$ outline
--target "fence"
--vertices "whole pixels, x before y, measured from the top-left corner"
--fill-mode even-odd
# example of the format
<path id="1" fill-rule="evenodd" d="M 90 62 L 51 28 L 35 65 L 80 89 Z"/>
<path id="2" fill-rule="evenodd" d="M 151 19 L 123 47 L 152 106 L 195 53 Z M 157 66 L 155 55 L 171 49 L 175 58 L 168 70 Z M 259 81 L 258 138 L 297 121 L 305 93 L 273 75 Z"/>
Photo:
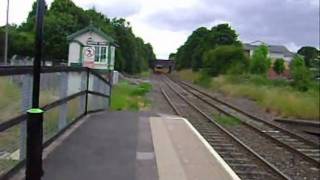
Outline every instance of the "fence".
<path id="1" fill-rule="evenodd" d="M 69 127 L 78 120 L 87 114 L 107 109 L 110 105 L 111 85 L 102 75 L 91 69 L 79 67 L 45 67 L 41 69 L 40 92 L 40 106 L 45 111 L 43 122 L 43 144 L 45 148 Z M 27 117 L 26 110 L 30 109 L 32 104 L 32 67 L 4 67 L 0 69 L 0 164 L 0 179 L 5 179 L 9 177 L 25 165 L 26 151 L 26 121 Z"/>

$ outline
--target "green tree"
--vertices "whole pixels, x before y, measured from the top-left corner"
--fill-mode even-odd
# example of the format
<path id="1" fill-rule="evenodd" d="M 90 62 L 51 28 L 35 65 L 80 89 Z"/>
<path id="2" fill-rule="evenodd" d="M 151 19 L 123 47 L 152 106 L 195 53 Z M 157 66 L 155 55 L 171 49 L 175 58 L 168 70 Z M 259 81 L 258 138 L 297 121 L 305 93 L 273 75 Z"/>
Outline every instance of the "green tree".
<path id="1" fill-rule="evenodd" d="M 299 54 L 303 56 L 304 58 L 305 63 L 307 67 L 311 67 L 311 61 L 318 57 L 320 53 L 320 52 L 317 48 L 308 46 L 305 46 L 301 48 L 296 52 Z"/>
<path id="2" fill-rule="evenodd" d="M 320 78 L 320 54 L 319 56 L 311 61 L 311 66 L 310 70 L 312 71 L 314 78 Z"/>
<path id="3" fill-rule="evenodd" d="M 269 59 L 268 56 L 268 47 L 265 45 L 261 45 L 255 49 L 253 53 L 252 57 L 250 61 L 250 72 L 254 74 L 257 74 L 266 75 L 270 67 L 271 63 L 270 57 Z"/>
<path id="4" fill-rule="evenodd" d="M 114 38 L 119 46 L 116 50 L 115 59 L 115 68 L 120 71 L 124 71 L 128 73 L 138 73 L 148 68 L 149 59 L 156 59 L 151 44 L 145 42 L 140 38 L 135 36 L 129 22 L 122 18 L 115 18 L 111 20 L 106 16 L 98 12 L 94 9 L 83 10 L 82 8 L 78 7 L 70 0 L 54 0 L 45 15 L 44 28 L 44 55 L 46 59 L 67 60 L 68 47 L 67 36 L 87 26 L 92 23 L 95 26 Z M 34 3 L 26 21 L 19 26 L 14 25 L 10 26 L 9 51 L 9 56 L 16 55 L 33 56 L 34 42 L 34 32 L 36 9 L 36 3 Z M 1 35 L 4 29 L 0 27 Z"/>
<path id="5" fill-rule="evenodd" d="M 307 67 L 306 68 L 305 63 L 302 57 L 298 55 L 296 56 L 295 56 L 290 65 L 290 72 L 293 79 L 293 86 L 302 91 L 307 91 L 310 84 L 311 77 L 311 73 Z"/>
<path id="6" fill-rule="evenodd" d="M 285 70 L 284 59 L 280 58 L 276 59 L 273 65 L 273 70 L 278 74 L 282 74 L 284 71 Z"/>
<path id="7" fill-rule="evenodd" d="M 215 46 L 222 45 L 240 45 L 240 42 L 237 40 L 238 36 L 235 30 L 231 28 L 229 24 L 219 24 L 211 29 L 210 38 L 209 36 L 210 41 L 214 43 Z"/>
<path id="8" fill-rule="evenodd" d="M 167 59 L 171 60 L 175 60 L 176 58 L 176 53 L 170 53 L 169 56 L 169 58 Z"/>
<path id="9" fill-rule="evenodd" d="M 196 71 L 202 68 L 204 63 L 204 59 L 203 59 L 205 52 L 206 52 L 215 48 L 222 45 L 233 45 L 240 46 L 240 41 L 238 41 L 238 36 L 234 30 L 227 24 L 220 24 L 213 27 L 209 30 L 205 27 L 201 27 L 197 29 L 189 36 L 187 40 L 183 45 L 178 48 L 175 59 L 176 61 L 176 65 L 177 69 L 191 68 Z"/>
<path id="10" fill-rule="evenodd" d="M 220 74 L 229 72 L 234 73 L 241 73 L 245 72 L 248 66 L 248 60 L 245 55 L 243 50 L 241 47 L 233 46 L 220 46 L 216 48 L 209 51 L 205 53 L 204 58 L 205 67 L 204 70 L 207 73 L 212 76 L 216 76 Z"/>

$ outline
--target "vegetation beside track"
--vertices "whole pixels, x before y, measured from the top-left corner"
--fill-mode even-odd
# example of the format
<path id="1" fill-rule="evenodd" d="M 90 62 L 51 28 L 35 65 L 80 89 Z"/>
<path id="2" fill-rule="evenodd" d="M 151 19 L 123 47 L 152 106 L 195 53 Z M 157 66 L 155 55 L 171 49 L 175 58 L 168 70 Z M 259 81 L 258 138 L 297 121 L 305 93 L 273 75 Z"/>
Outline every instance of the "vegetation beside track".
<path id="1" fill-rule="evenodd" d="M 257 75 L 223 75 L 213 78 L 209 77 L 205 78 L 201 76 L 199 72 L 194 72 L 190 70 L 183 70 L 176 73 L 181 79 L 189 81 L 211 90 L 220 92 L 228 96 L 237 97 L 245 97 L 255 101 L 262 107 L 271 112 L 284 117 L 300 118 L 305 119 L 319 119 L 320 115 L 319 109 L 320 107 L 320 102 L 317 100 L 320 98 L 319 91 L 319 84 L 311 84 L 307 92 L 300 91 L 292 87 L 288 81 L 282 80 L 268 80 L 267 78 Z"/>
<path id="2" fill-rule="evenodd" d="M 230 116 L 222 115 L 214 115 L 215 122 L 216 120 L 219 124 L 227 126 L 236 126 L 240 124 L 241 124 L 240 120 Z"/>
<path id="3" fill-rule="evenodd" d="M 148 69 L 149 70 L 144 71 L 139 74 L 139 77 L 143 78 L 147 78 L 150 77 L 151 73 L 152 75 L 152 70 Z"/>
<path id="4" fill-rule="evenodd" d="M 144 96 L 152 89 L 152 85 L 148 83 L 142 83 L 138 85 L 131 84 L 126 81 L 121 81 L 119 84 L 115 85 L 112 92 L 111 103 L 111 109 L 114 110 L 130 110 L 137 111 L 146 108 L 150 105 L 150 101 Z"/>

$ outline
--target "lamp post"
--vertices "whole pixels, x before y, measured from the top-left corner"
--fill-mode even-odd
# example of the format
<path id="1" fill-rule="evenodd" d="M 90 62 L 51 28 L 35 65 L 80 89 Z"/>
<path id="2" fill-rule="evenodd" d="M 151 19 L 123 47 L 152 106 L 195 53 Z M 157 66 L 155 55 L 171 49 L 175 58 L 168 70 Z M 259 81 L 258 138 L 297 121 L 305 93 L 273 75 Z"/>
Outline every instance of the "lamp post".
<path id="1" fill-rule="evenodd" d="M 35 52 L 33 66 L 33 80 L 32 103 L 32 108 L 27 111 L 28 118 L 27 121 L 27 136 L 26 169 L 26 180 L 40 180 L 43 174 L 42 163 L 42 157 L 43 125 L 43 110 L 39 109 L 40 82 L 41 64 L 43 44 L 43 25 L 45 8 L 46 8 L 45 0 L 37 0 L 36 26 L 35 35 Z"/>
<path id="2" fill-rule="evenodd" d="M 7 65 L 8 49 L 8 39 L 9 23 L 9 0 L 7 0 L 7 4 L 6 17 L 6 21 L 5 36 L 5 40 L 4 55 L 4 64 Z"/>

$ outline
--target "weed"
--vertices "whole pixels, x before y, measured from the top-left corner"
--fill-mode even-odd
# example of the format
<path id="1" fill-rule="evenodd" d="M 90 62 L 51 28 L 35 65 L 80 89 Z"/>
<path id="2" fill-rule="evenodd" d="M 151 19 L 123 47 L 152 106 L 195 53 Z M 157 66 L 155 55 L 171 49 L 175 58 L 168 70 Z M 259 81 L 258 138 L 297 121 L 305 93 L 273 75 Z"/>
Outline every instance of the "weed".
<path id="1" fill-rule="evenodd" d="M 242 122 L 238 119 L 230 116 L 220 115 L 216 115 L 215 118 L 216 121 L 220 124 L 227 126 L 236 126 L 240 124 Z"/>

